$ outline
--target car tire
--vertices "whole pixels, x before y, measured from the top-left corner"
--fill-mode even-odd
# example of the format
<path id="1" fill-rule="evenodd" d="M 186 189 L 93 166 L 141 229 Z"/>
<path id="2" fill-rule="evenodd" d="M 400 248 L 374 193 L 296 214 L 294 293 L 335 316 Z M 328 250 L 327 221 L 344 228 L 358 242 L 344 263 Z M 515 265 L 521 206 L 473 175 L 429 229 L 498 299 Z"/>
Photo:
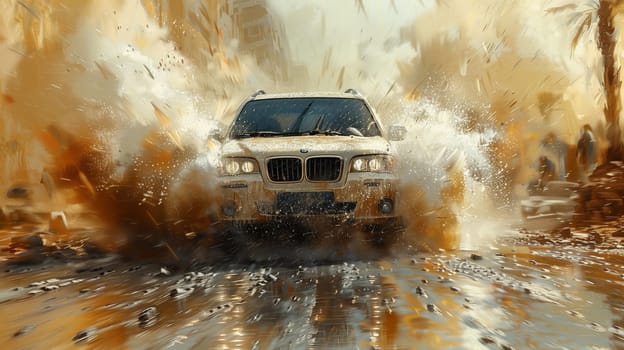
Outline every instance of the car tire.
<path id="1" fill-rule="evenodd" d="M 227 256 L 232 257 L 240 254 L 246 247 L 245 241 L 243 238 L 243 228 L 239 225 L 232 224 L 228 224 L 223 226 L 223 227 L 216 236 L 216 243 L 223 253 Z"/>
<path id="2" fill-rule="evenodd" d="M 405 226 L 400 218 L 393 218 L 384 223 L 367 225 L 364 229 L 368 236 L 368 240 L 373 247 L 388 247 L 399 241 L 402 237 L 405 231 Z"/>

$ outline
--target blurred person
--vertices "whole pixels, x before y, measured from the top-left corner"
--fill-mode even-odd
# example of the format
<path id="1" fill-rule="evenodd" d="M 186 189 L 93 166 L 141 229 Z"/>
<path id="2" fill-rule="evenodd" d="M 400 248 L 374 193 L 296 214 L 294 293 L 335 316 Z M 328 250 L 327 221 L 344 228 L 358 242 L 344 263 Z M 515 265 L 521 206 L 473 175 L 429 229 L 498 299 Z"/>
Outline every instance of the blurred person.
<path id="1" fill-rule="evenodd" d="M 597 149 L 596 140 L 590 125 L 586 123 L 581 130 L 581 134 L 577 143 L 576 157 L 580 172 L 581 181 L 587 182 L 589 176 L 595 169 L 597 165 Z"/>
<path id="2" fill-rule="evenodd" d="M 566 143 L 562 141 L 552 132 L 549 132 L 542 141 L 542 145 L 546 151 L 554 157 L 558 171 L 558 180 L 565 181 L 567 177 L 566 168 L 566 160 L 568 152 L 568 147 Z"/>
<path id="3" fill-rule="evenodd" d="M 538 161 L 536 165 L 538 174 L 537 178 L 533 180 L 529 183 L 528 190 L 529 195 L 538 195 L 542 193 L 548 183 L 556 178 L 556 168 L 555 163 L 551 160 L 545 155 L 541 155 L 538 159 Z"/>
<path id="4" fill-rule="evenodd" d="M 539 172 L 538 187 L 542 190 L 546 185 L 546 184 L 556 178 L 556 168 L 554 162 L 544 155 L 539 157 Z"/>

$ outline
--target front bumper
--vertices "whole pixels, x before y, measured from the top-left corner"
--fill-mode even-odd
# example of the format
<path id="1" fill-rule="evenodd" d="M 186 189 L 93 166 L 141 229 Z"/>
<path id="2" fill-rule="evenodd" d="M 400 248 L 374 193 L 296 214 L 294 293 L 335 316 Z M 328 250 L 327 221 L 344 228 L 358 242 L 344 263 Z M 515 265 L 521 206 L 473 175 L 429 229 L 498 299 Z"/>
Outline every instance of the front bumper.
<path id="1" fill-rule="evenodd" d="M 396 217 L 399 203 L 397 175 L 390 173 L 351 173 L 343 183 L 315 183 L 303 182 L 295 184 L 285 184 L 265 183 L 259 174 L 219 177 L 222 200 L 220 218 L 222 222 L 242 222 L 257 223 L 293 218 L 308 219 L 321 218 L 344 222 L 354 222 L 366 224 L 380 223 Z"/>

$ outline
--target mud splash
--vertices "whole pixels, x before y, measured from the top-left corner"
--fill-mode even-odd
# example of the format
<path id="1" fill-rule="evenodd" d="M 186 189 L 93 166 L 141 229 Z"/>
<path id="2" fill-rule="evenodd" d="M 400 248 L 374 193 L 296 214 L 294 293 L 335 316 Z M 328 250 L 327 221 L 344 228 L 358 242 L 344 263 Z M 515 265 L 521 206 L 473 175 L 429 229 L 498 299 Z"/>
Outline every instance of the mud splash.
<path id="1" fill-rule="evenodd" d="M 42 3 L 16 4 L 10 8 L 14 20 L 24 24 L 23 30 L 15 33 L 18 38 L 3 54 L 21 56 L 2 79 L 2 91 L 13 102 L 2 105 L 4 137 L 16 146 L 15 155 L 5 157 L 6 171 L 2 182 L 9 186 L 21 185 L 31 187 L 35 211 L 64 210 L 74 226 L 85 225 L 77 220 L 89 211 L 106 229 L 106 236 L 101 239 L 114 249 L 142 236 L 154 236 L 150 241 L 158 242 L 173 235 L 195 232 L 199 225 L 206 227 L 210 222 L 212 206 L 218 199 L 212 193 L 211 181 L 217 145 L 210 137 L 219 126 L 213 115 L 222 104 L 217 96 L 208 97 L 200 91 L 206 82 L 197 80 L 194 74 L 215 72 L 213 66 L 201 70 L 187 60 L 169 36 L 169 32 L 157 22 L 141 4 L 84 2 L 70 6 Z M 214 83 L 226 82 L 238 73 L 221 67 Z"/>

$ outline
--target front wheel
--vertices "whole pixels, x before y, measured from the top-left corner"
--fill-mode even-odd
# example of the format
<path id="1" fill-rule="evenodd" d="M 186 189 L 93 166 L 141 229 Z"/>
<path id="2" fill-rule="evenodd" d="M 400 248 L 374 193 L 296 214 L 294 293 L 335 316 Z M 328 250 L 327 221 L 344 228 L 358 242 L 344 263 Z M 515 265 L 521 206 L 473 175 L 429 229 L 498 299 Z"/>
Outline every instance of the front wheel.
<path id="1" fill-rule="evenodd" d="M 385 222 L 372 224 L 364 226 L 364 231 L 367 235 L 368 240 L 373 246 L 380 247 L 393 245 L 402 237 L 405 231 L 405 227 L 402 218 L 393 218 L 388 220 Z"/>
<path id="2" fill-rule="evenodd" d="M 244 238 L 246 234 L 247 227 L 238 223 L 226 223 L 221 226 L 216 235 L 216 246 L 220 248 L 226 256 L 234 256 L 242 252 L 247 247 Z"/>

